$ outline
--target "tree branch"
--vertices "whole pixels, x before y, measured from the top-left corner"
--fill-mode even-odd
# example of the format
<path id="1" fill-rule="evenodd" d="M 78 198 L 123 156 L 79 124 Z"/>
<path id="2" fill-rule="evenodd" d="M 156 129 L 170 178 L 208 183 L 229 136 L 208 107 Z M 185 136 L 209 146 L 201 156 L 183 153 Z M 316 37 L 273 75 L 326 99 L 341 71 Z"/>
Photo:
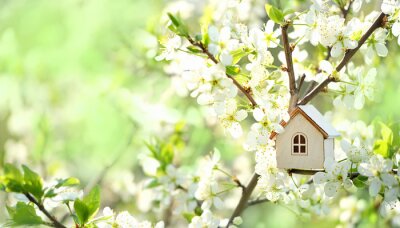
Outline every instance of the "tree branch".
<path id="1" fill-rule="evenodd" d="M 228 223 L 226 227 L 229 227 L 232 223 L 234 219 L 235 218 L 241 215 L 245 208 L 247 207 L 248 201 L 257 184 L 259 176 L 258 174 L 254 173 L 251 179 L 245 188 L 242 189 L 242 195 L 233 213 L 230 218 Z"/>
<path id="2" fill-rule="evenodd" d="M 354 55 L 360 48 L 374 31 L 379 28 L 382 27 L 385 22 L 386 15 L 382 12 L 379 16 L 367 31 L 361 38 L 358 42 L 358 46 L 354 49 L 348 49 L 340 63 L 337 66 L 335 70 L 338 72 L 349 62 Z M 301 105 L 307 104 L 310 101 L 317 95 L 331 82 L 337 81 L 336 80 L 334 76 L 330 75 L 328 77 L 304 97 L 299 103 Z"/>
<path id="3" fill-rule="evenodd" d="M 65 228 L 67 227 L 62 224 L 53 216 L 44 208 L 43 204 L 39 203 L 32 195 L 28 193 L 24 193 L 24 194 L 28 199 L 29 201 L 33 203 L 38 207 L 40 211 L 42 211 L 45 215 L 51 222 L 54 227 L 59 228 Z"/>
<path id="4" fill-rule="evenodd" d="M 235 78 L 227 74 L 225 75 L 232 80 L 235 85 L 247 98 L 250 101 L 253 106 L 257 106 L 257 104 L 251 94 L 251 90 L 249 89 L 244 88 Z M 206 54 L 210 60 L 211 60 L 216 64 L 220 63 L 219 62 L 208 50 L 207 47 L 205 47 L 203 43 L 194 41 L 191 37 L 187 37 L 188 40 L 191 44 L 200 48 L 204 54 Z"/>
<path id="5" fill-rule="evenodd" d="M 282 40 L 283 43 L 286 62 L 287 67 L 287 71 L 289 79 L 289 87 L 291 98 L 290 97 L 289 111 L 293 110 L 297 105 L 298 98 L 298 94 L 296 89 L 295 78 L 295 74 L 293 65 L 292 54 L 293 49 L 290 45 L 289 43 L 288 34 L 287 30 L 290 22 L 286 22 L 285 24 L 281 26 Z"/>
<path id="6" fill-rule="evenodd" d="M 257 199 L 249 201 L 248 202 L 247 206 L 249 207 L 250 206 L 257 205 L 265 202 L 269 202 L 270 201 L 266 198 L 259 198 L 261 199 Z"/>
<path id="7" fill-rule="evenodd" d="M 299 94 L 303 84 L 306 77 L 306 76 L 307 75 L 303 74 L 300 79 L 297 87 L 297 93 Z"/>
<path id="8" fill-rule="evenodd" d="M 240 216 L 243 211 L 246 207 L 247 206 L 247 202 L 249 199 L 257 184 L 257 183 L 259 176 L 257 173 L 254 173 L 251 178 L 249 182 L 246 186 L 240 186 L 242 189 L 242 195 L 234 211 L 231 216 L 227 225 L 228 228 L 230 224 L 232 224 L 234 218 Z M 190 43 L 195 46 L 199 47 L 202 51 L 202 52 L 208 56 L 208 58 L 216 64 L 220 62 L 208 51 L 207 47 L 205 47 L 203 43 L 194 41 L 189 35 L 187 38 Z M 237 86 L 248 99 L 251 103 L 253 106 L 257 106 L 257 102 L 254 99 L 251 94 L 251 91 L 249 91 L 239 84 L 236 79 L 229 75 L 225 75 L 229 78 L 232 79 L 233 83 Z"/>
<path id="9" fill-rule="evenodd" d="M 349 12 L 350 12 L 352 4 L 353 4 L 354 0 L 350 0 L 349 4 L 347 9 L 343 8 L 345 7 L 340 7 L 340 9 L 345 20 L 346 20 Z"/>

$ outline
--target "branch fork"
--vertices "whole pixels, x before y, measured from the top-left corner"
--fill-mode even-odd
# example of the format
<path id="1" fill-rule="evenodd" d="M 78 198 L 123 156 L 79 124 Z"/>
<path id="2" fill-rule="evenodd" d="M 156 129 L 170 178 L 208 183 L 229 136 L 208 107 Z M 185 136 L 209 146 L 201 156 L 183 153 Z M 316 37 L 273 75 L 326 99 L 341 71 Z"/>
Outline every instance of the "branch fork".
<path id="1" fill-rule="evenodd" d="M 291 23 L 290 21 L 286 21 L 281 27 L 282 35 L 282 40 L 285 53 L 286 62 L 286 66 L 282 66 L 281 70 L 288 72 L 289 82 L 290 97 L 289 112 L 298 106 L 306 104 L 313 99 L 316 95 L 324 90 L 330 82 L 334 82 L 338 80 L 332 75 L 328 76 L 325 80 L 315 87 L 313 82 L 306 95 L 300 102 L 298 102 L 300 90 L 304 82 L 306 76 L 303 74 L 300 79 L 298 84 L 296 87 L 295 74 L 293 64 L 292 55 L 295 45 L 289 45 L 288 32 L 287 33 L 288 28 Z M 226 227 L 230 226 L 235 218 L 241 215 L 244 210 L 249 206 L 268 201 L 265 199 L 261 199 L 253 201 L 249 201 L 250 197 L 256 186 L 260 176 L 255 172 L 246 186 L 245 186 L 240 182 L 236 182 L 238 186 L 242 188 L 242 195 L 237 205 L 232 214 Z M 358 43 L 358 45 L 355 49 L 347 50 L 342 60 L 336 68 L 337 73 L 345 66 L 373 32 L 380 27 L 384 26 L 386 24 L 385 19 L 387 20 L 387 16 L 382 12 L 379 16 L 368 30 L 361 38 Z M 233 82 L 249 100 L 253 107 L 258 105 L 252 95 L 251 89 L 243 86 L 234 78 L 227 74 L 226 76 L 231 79 Z M 189 36 L 187 38 L 191 44 L 200 48 L 203 54 L 207 55 L 210 60 L 216 64 L 220 63 L 208 50 L 203 43 L 195 41 Z M 328 48 L 328 56 L 330 56 L 330 48 Z"/>

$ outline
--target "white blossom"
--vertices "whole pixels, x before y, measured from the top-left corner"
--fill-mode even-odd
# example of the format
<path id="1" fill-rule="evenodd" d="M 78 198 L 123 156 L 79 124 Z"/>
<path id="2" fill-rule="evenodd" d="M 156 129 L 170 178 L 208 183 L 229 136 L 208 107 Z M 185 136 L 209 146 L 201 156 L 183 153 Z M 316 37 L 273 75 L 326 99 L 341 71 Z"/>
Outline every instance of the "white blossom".
<path id="1" fill-rule="evenodd" d="M 166 41 L 163 45 L 165 47 L 161 48 L 163 49 L 162 53 L 158 56 L 156 58 L 157 61 L 166 60 L 171 60 L 175 58 L 176 53 L 177 49 L 178 49 L 181 47 L 182 43 L 181 37 L 177 36 L 178 35 L 174 35 Z"/>
<path id="2" fill-rule="evenodd" d="M 315 174 L 313 178 L 315 183 L 324 185 L 324 191 L 327 196 L 332 197 L 336 195 L 339 190 L 343 188 L 348 189 L 352 187 L 352 182 L 350 178 L 349 180 L 348 174 L 351 165 L 349 161 L 336 162 L 332 160 L 327 159 L 324 164 L 325 170 L 327 172 L 319 172 Z"/>
<path id="3" fill-rule="evenodd" d="M 395 185 L 396 181 L 393 176 L 388 173 L 392 171 L 392 166 L 393 164 L 391 160 L 384 159 L 381 155 L 375 155 L 370 158 L 368 162 L 362 163 L 359 165 L 358 170 L 360 174 L 369 177 L 370 184 L 369 188 L 369 192 L 371 196 L 376 196 L 381 190 L 382 186 L 386 185 L 389 186 Z"/>

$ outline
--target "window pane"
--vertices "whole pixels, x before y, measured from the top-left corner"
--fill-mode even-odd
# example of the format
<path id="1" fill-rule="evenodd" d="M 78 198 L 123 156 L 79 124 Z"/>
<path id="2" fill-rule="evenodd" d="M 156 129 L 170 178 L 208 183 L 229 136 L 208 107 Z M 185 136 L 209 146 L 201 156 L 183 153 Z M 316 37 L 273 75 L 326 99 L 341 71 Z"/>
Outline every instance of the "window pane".
<path id="1" fill-rule="evenodd" d="M 306 146 L 301 146 L 300 152 L 302 153 L 306 153 Z"/>
<path id="2" fill-rule="evenodd" d="M 293 152 L 295 153 L 299 153 L 299 150 L 298 152 L 299 147 L 298 146 L 294 146 L 293 149 L 294 149 Z"/>
<path id="3" fill-rule="evenodd" d="M 306 142 L 305 137 L 302 135 L 300 135 L 300 140 L 301 144 L 305 144 Z"/>
<path id="4" fill-rule="evenodd" d="M 294 143 L 297 144 L 299 143 L 299 135 L 296 135 L 294 138 Z"/>

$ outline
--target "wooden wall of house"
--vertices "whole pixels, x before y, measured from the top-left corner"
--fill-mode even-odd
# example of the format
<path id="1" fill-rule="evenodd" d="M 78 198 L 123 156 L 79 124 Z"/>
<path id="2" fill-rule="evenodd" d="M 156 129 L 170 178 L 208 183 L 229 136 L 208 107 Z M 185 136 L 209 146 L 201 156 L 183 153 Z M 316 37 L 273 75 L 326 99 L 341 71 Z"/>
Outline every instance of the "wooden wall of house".
<path id="1" fill-rule="evenodd" d="M 276 136 L 277 164 L 279 168 L 292 169 L 311 169 L 322 170 L 324 161 L 324 139 L 322 133 L 317 130 L 302 114 L 298 114 L 291 120 L 285 128 L 285 132 Z M 297 155 L 292 154 L 292 137 L 299 132 L 303 133 L 307 138 L 307 154 L 305 155 L 295 154 Z"/>

